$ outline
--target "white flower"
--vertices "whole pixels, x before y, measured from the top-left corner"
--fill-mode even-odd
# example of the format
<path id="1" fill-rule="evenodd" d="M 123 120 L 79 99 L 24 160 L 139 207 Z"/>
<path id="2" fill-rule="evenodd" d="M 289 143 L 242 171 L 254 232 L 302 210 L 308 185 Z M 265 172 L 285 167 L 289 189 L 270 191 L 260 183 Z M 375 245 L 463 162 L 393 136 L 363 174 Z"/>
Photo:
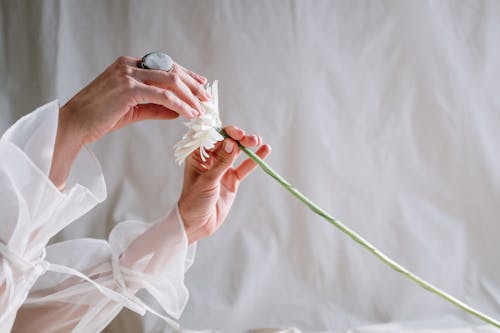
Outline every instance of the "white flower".
<path id="1" fill-rule="evenodd" d="M 176 161 L 179 165 L 193 152 L 198 149 L 199 149 L 201 159 L 205 161 L 208 156 L 207 149 L 212 149 L 218 141 L 224 140 L 224 137 L 216 129 L 222 127 L 218 109 L 218 81 L 214 81 L 212 85 L 207 85 L 207 90 L 212 97 L 211 101 L 203 102 L 201 103 L 206 112 L 200 117 L 191 119 L 188 123 L 184 123 L 188 127 L 188 131 L 177 144 L 174 145 Z"/>

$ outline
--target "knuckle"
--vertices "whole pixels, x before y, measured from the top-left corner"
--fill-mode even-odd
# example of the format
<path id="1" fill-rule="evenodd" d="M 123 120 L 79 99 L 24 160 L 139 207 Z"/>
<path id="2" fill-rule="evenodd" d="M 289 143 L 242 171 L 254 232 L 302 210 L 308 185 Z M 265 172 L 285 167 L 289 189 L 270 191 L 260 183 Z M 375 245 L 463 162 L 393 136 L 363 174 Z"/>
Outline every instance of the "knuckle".
<path id="1" fill-rule="evenodd" d="M 162 93 L 163 97 L 166 101 L 170 103 L 174 106 L 176 105 L 175 101 L 173 97 L 173 95 L 170 91 L 166 90 L 165 89 Z"/>
<path id="2" fill-rule="evenodd" d="M 130 77 L 124 77 L 123 82 L 125 89 L 131 91 L 135 89 L 136 89 L 137 85 L 136 81 Z"/>
<path id="3" fill-rule="evenodd" d="M 193 92 L 197 95 L 204 95 L 205 89 L 199 84 L 195 84 L 193 88 Z"/>
<path id="4" fill-rule="evenodd" d="M 174 106 L 174 107 L 183 112 L 189 114 L 190 112 L 190 107 L 185 103 L 178 100 L 176 100 L 172 103 Z"/>
<path id="5" fill-rule="evenodd" d="M 120 65 L 124 65 L 128 64 L 129 59 L 127 58 L 129 57 L 124 56 L 120 56 L 115 60 L 115 64 Z"/>
<path id="6" fill-rule="evenodd" d="M 178 86 L 180 85 L 181 80 L 180 76 L 176 73 L 172 73 L 170 76 L 171 82 L 173 85 Z"/>
<path id="7" fill-rule="evenodd" d="M 121 66 L 117 66 L 115 71 L 117 76 L 128 78 L 126 77 L 131 77 L 133 73 L 133 69 L 128 66 L 124 65 L 119 65 Z"/>
<path id="8" fill-rule="evenodd" d="M 127 62 L 123 61 L 117 59 L 112 67 L 112 71 L 114 76 L 123 77 L 132 76 L 133 72 L 134 69 L 127 64 Z"/>

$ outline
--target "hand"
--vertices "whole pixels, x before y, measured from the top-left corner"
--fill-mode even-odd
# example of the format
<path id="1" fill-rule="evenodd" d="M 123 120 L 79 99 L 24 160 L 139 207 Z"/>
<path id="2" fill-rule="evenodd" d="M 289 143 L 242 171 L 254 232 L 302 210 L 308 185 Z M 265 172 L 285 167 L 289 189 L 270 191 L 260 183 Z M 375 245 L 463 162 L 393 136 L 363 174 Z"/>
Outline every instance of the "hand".
<path id="1" fill-rule="evenodd" d="M 224 129 L 230 137 L 218 143 L 214 149 L 209 152 L 209 156 L 206 162 L 202 162 L 198 151 L 193 152 L 186 160 L 183 189 L 178 204 L 179 210 L 184 223 L 188 239 L 190 244 L 202 238 L 213 234 L 221 225 L 227 216 L 236 196 L 239 185 L 258 165 L 250 159 L 243 161 L 238 167 L 234 168 L 232 166 L 237 157 L 241 152 L 235 140 L 239 141 L 244 147 L 253 147 L 261 145 L 261 138 L 253 135 L 246 135 L 243 130 L 233 126 L 229 126 Z M 270 145 L 264 144 L 255 153 L 264 160 L 271 152 Z"/>
<path id="2" fill-rule="evenodd" d="M 174 64 L 174 69 L 170 72 L 137 68 L 138 59 L 130 57 L 120 57 L 92 82 L 69 101 L 60 110 L 58 128 L 51 169 L 49 177 L 59 188 L 63 187 L 74 159 L 83 145 L 96 141 L 111 131 L 119 129 L 131 123 L 148 119 L 173 119 L 181 115 L 187 118 L 197 117 L 204 112 L 199 100 L 205 101 L 210 98 L 203 87 L 207 80 L 203 77 L 186 69 L 178 64 Z"/>

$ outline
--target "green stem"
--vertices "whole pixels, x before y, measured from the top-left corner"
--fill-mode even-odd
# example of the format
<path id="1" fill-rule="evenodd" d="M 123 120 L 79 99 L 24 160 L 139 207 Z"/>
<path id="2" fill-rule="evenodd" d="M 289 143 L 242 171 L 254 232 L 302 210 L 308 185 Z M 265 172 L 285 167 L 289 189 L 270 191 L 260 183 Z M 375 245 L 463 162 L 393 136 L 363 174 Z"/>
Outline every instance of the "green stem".
<path id="1" fill-rule="evenodd" d="M 346 234 L 369 251 L 388 266 L 415 282 L 425 289 L 435 294 L 468 313 L 500 329 L 500 322 L 476 310 L 458 299 L 419 277 L 387 256 L 366 240 L 357 233 L 346 226 L 341 222 L 335 219 L 300 192 L 284 179 L 263 160 L 252 151 L 238 143 L 239 148 L 251 159 L 256 163 L 269 175 L 279 183 L 289 192 L 311 209 L 315 213 L 319 215 Z M 219 131 L 224 137 L 230 137 L 220 128 Z"/>

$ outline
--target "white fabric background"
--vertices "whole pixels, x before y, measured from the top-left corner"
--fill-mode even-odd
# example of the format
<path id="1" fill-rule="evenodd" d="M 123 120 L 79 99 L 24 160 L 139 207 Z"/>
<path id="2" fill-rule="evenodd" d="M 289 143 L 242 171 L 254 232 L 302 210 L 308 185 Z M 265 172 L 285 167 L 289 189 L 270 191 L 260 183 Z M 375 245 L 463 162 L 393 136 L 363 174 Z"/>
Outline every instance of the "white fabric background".
<path id="1" fill-rule="evenodd" d="M 150 50 L 165 50 L 180 63 L 220 82 L 223 121 L 259 133 L 274 147 L 269 163 L 304 193 L 416 273 L 495 317 L 500 319 L 500 269 L 498 263 L 500 224 L 500 3 L 496 1 L 229 1 L 29 1 L 1 0 L 0 132 L 37 106 L 58 97 L 64 103 L 122 54 L 140 57 Z M 345 331 L 353 327 L 395 322 L 429 323 L 419 327 L 455 327 L 481 324 L 393 272 L 345 236 L 306 209 L 259 170 L 244 185 L 227 222 L 216 235 L 200 242 L 195 262 L 186 279 L 192 296 L 180 324 L 186 328 L 234 332 L 253 328 L 294 326 L 304 331 Z M 180 193 L 182 170 L 174 164 L 172 147 L 184 131 L 181 120 L 169 122 L 144 122 L 107 136 L 93 147 L 103 166 L 110 194 L 106 202 L 59 234 L 57 240 L 85 237 L 106 238 L 116 221 L 133 218 L 152 220 L 167 212 Z M 108 327 L 108 332 L 140 332 L 142 318 L 125 311 Z M 165 327 L 161 321 L 147 315 L 143 332 L 162 332 Z"/>

